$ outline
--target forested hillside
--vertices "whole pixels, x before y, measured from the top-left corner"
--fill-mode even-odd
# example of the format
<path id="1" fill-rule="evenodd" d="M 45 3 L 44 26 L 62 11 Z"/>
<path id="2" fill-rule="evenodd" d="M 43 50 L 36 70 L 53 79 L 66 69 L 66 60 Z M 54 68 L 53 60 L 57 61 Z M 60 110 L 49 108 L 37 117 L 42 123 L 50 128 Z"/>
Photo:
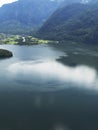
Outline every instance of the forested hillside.
<path id="1" fill-rule="evenodd" d="M 88 43 L 98 43 L 98 1 L 96 0 L 97 1 L 93 1 L 87 4 L 77 3 L 66 6 L 57 10 L 40 29 L 37 34 L 40 37 L 47 39 L 58 40 L 63 40 L 72 41 Z"/>
<path id="2" fill-rule="evenodd" d="M 59 7 L 63 0 L 58 1 L 58 0 L 53 1 L 49 0 L 18 0 L 18 1 L 13 3 L 7 4 L 1 7 L 0 10 L 0 32 L 7 33 L 23 33 L 28 32 L 32 30 L 37 28 L 42 25 L 44 21 L 46 21 L 47 18 Z"/>

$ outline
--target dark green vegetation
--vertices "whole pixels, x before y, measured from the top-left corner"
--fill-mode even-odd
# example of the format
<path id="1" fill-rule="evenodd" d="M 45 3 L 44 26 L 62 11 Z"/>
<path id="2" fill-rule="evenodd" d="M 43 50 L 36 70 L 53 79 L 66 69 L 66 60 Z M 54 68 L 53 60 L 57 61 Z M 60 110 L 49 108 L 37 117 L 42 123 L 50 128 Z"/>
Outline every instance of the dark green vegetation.
<path id="1" fill-rule="evenodd" d="M 36 29 L 40 26 L 41 26 L 44 21 L 58 8 L 62 1 L 63 0 L 58 1 L 58 0 L 53 1 L 47 0 L 17 0 L 19 1 L 10 4 L 4 5 L 4 6 L 0 8 L 0 31 L 1 33 L 5 33 L 10 34 L 8 33 L 17 34 L 21 34 L 28 33 L 34 29 Z"/>
<path id="2" fill-rule="evenodd" d="M 0 58 L 8 58 L 13 56 L 12 52 L 8 51 L 9 50 L 0 49 Z"/>
<path id="3" fill-rule="evenodd" d="M 63 41 L 61 40 L 68 41 L 72 41 L 77 42 L 97 44 L 98 42 L 98 1 L 94 2 L 92 1 L 91 3 L 87 4 L 81 4 L 79 3 L 66 6 L 56 11 L 40 29 L 37 34 L 40 38 L 55 40 Z"/>

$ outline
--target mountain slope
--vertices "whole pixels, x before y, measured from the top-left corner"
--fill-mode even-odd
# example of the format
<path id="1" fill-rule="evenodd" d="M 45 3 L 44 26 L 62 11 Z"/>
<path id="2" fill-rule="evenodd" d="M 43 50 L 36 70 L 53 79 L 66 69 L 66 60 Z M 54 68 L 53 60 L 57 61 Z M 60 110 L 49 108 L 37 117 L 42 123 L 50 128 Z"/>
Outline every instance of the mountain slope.
<path id="1" fill-rule="evenodd" d="M 19 1 L 9 4 L 5 5 L 0 8 L 0 32 L 9 32 L 7 33 L 14 32 L 19 32 L 17 31 L 21 32 L 25 30 L 25 31 L 29 31 L 41 25 L 42 25 L 43 22 L 57 9 L 63 0 L 58 1 L 58 0 L 53 1 L 49 0 L 17 0 Z"/>
<path id="2" fill-rule="evenodd" d="M 92 2 L 88 4 L 73 4 L 58 10 L 51 16 L 48 20 L 40 29 L 37 34 L 39 37 L 47 39 L 58 40 L 64 40 L 80 42 L 91 43 L 98 43 L 98 9 L 98 1 L 94 2 Z"/>
<path id="3" fill-rule="evenodd" d="M 10 4 L 4 5 L 4 6 L 0 8 L 0 32 L 9 33 L 13 33 L 22 34 L 26 32 L 26 33 L 36 29 L 42 25 L 51 15 L 58 7 L 62 7 L 69 4 L 83 1 L 81 0 L 17 0 L 19 1 Z"/>

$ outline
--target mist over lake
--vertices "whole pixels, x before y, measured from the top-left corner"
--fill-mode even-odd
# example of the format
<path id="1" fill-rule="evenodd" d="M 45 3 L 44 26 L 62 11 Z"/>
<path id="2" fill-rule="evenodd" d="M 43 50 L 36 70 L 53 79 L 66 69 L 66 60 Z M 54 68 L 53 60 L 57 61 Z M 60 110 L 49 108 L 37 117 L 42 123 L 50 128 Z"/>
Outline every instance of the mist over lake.
<path id="1" fill-rule="evenodd" d="M 97 61 L 98 53 L 94 49 L 88 48 L 88 50 L 84 52 L 83 46 L 78 46 L 70 45 L 66 44 L 61 46 L 55 44 L 53 45 L 43 45 L 29 46 L 7 45 L 0 45 L 0 48 L 9 50 L 13 52 L 13 57 L 6 59 L 0 59 L 0 101 L 1 105 L 0 110 L 0 127 L 2 130 L 6 129 L 13 130 L 13 129 L 17 130 L 26 130 L 28 129 L 41 130 L 91 130 L 94 128 L 97 130 L 98 126 L 97 124 L 98 116 L 97 117 L 98 109 L 98 72 Z M 92 62 L 96 60 L 96 63 Z"/>

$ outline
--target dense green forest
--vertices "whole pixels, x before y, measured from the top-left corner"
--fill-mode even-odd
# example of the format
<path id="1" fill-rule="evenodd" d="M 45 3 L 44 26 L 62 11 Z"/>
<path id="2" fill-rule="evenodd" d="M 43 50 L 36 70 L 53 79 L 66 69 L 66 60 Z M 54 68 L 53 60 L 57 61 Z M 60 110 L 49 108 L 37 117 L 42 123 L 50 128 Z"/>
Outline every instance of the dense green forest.
<path id="1" fill-rule="evenodd" d="M 77 3 L 66 6 L 57 10 L 45 23 L 40 29 L 37 33 L 37 37 L 38 36 L 45 39 L 57 40 L 61 41 L 63 40 L 67 41 L 71 41 L 87 43 L 98 43 L 98 1 L 92 1 L 88 4 L 85 4 Z"/>

